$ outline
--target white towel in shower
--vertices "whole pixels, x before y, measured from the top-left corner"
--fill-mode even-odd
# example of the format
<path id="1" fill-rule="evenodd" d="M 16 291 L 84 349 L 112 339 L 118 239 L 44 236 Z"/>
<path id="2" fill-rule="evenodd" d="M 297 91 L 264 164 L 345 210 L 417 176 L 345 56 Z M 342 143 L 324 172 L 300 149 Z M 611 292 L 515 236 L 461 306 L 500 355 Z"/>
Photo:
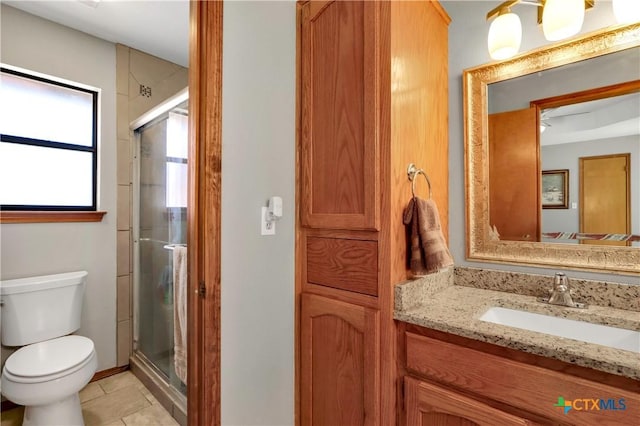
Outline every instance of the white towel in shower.
<path id="1" fill-rule="evenodd" d="M 187 247 L 175 245 L 173 252 L 173 279 L 174 291 L 173 295 L 174 301 L 174 365 L 175 371 L 178 377 L 183 383 L 187 384 Z"/>

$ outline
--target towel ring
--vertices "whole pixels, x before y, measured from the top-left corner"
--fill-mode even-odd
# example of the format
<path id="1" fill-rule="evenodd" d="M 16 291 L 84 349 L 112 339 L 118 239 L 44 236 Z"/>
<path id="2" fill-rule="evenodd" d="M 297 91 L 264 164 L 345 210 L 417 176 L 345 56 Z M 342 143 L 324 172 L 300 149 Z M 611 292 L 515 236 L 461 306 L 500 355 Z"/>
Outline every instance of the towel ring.
<path id="1" fill-rule="evenodd" d="M 432 199 L 432 188 L 430 180 L 427 174 L 423 170 L 418 168 L 412 163 L 410 163 L 407 170 L 408 179 L 412 182 L 411 191 L 412 189 L 412 195 L 415 199 L 416 196 L 415 191 L 416 175 L 420 174 L 424 176 L 427 182 L 429 189 L 429 198 Z"/>

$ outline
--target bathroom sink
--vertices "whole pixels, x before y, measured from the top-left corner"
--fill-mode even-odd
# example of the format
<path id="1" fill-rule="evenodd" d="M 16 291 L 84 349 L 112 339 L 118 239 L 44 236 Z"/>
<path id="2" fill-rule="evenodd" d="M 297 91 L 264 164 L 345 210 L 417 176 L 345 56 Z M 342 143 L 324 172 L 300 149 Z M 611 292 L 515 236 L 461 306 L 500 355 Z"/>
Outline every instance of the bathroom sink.
<path id="1" fill-rule="evenodd" d="M 640 354 L 640 332 L 636 331 L 580 321 L 500 307 L 491 307 L 479 319 L 483 321 L 567 338 L 629 351 Z"/>

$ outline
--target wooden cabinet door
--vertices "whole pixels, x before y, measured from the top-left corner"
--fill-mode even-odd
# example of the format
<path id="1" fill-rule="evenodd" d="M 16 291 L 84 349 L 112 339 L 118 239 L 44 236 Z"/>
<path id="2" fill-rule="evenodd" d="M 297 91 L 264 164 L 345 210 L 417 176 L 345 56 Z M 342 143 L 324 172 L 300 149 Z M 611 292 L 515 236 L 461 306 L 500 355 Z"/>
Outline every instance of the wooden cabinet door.
<path id="1" fill-rule="evenodd" d="M 496 226 L 501 240 L 518 241 L 540 241 L 540 218 L 541 214 L 539 156 L 537 122 L 537 111 L 534 107 L 526 109 L 493 114 L 489 115 L 489 162 L 490 226 Z"/>
<path id="2" fill-rule="evenodd" d="M 350 1 L 312 1 L 302 6 L 301 45 L 301 184 L 300 192 L 302 225 L 317 228 L 379 230 L 377 193 L 378 177 L 377 105 L 378 101 L 376 86 L 376 37 L 377 33 L 376 18 L 380 5 L 376 2 Z"/>
<path id="3" fill-rule="evenodd" d="M 344 425 L 379 425 L 379 357 L 378 312 L 372 309 L 310 294 L 302 294 L 301 318 L 300 369 L 301 426 Z"/>
<path id="4" fill-rule="evenodd" d="M 504 426 L 517 425 L 535 425 L 531 421 L 509 414 L 444 388 L 423 382 L 408 376 L 404 378 L 405 396 L 405 405 L 407 426 L 491 426 L 500 425 Z"/>

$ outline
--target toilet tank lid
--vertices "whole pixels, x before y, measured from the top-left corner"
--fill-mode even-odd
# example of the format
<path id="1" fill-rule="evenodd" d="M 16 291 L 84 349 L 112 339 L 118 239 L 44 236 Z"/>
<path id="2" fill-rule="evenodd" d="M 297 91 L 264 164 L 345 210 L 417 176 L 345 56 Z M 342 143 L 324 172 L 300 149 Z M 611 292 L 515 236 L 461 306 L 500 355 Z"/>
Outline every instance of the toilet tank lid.
<path id="1" fill-rule="evenodd" d="M 31 291 L 43 290 L 51 288 L 69 286 L 78 284 L 89 274 L 85 271 L 72 272 L 52 275 L 30 277 L 0 281 L 0 295 L 5 295 L 21 293 Z"/>

